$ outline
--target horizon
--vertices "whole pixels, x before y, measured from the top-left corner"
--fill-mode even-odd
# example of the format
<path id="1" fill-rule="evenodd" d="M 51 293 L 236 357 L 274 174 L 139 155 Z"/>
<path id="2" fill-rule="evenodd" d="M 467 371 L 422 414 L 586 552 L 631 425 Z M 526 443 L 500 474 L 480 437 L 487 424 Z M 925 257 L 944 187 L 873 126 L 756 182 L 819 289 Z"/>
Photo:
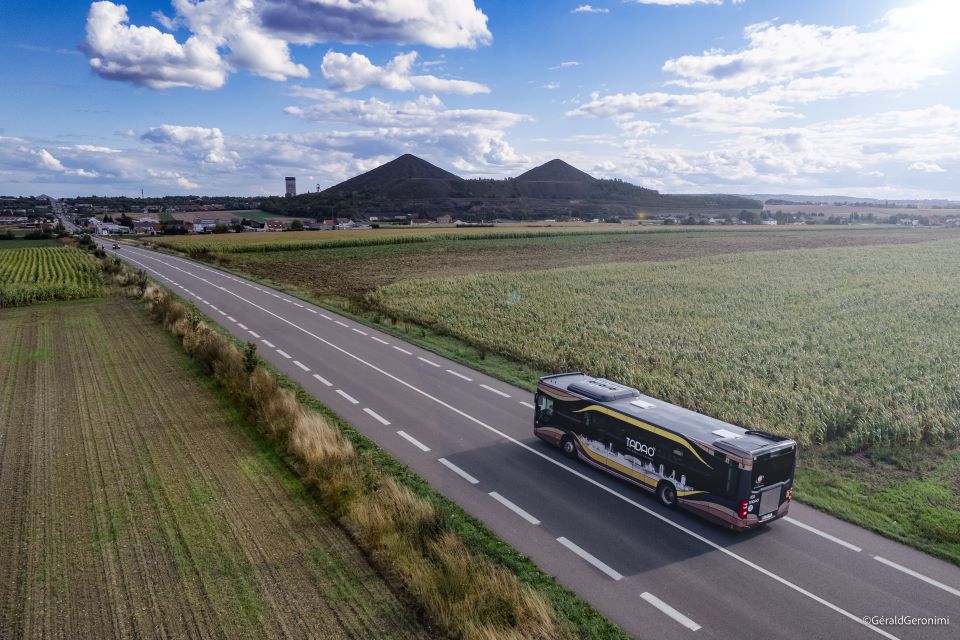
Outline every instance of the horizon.
<path id="1" fill-rule="evenodd" d="M 127 3 L 42 1 L 3 9 L 10 38 L 2 47 L 7 100 L 0 107 L 0 193 L 5 195 L 102 196 L 223 195 L 254 197 L 283 194 L 284 176 L 296 176 L 300 193 L 331 186 L 409 153 L 464 178 L 512 178 L 555 157 L 597 178 L 619 179 L 663 193 L 826 196 L 887 200 L 960 200 L 955 173 L 960 166 L 960 108 L 957 85 L 960 49 L 949 33 L 960 7 L 943 0 L 832 3 L 742 0 L 639 0 L 590 4 L 531 2 L 518 7 L 500 0 L 428 0 L 410 5 L 380 0 L 340 11 L 325 2 L 139 0 Z"/>

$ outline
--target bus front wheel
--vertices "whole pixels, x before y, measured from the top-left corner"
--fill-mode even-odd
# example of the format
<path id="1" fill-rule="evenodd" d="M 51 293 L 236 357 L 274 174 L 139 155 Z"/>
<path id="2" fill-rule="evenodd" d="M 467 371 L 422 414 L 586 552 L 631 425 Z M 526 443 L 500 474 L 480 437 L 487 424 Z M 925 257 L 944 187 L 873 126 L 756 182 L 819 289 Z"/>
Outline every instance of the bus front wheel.
<path id="1" fill-rule="evenodd" d="M 659 501 L 666 507 L 674 507 L 677 503 L 677 495 L 675 487 L 670 482 L 662 481 L 657 488 L 657 496 Z"/>
<path id="2" fill-rule="evenodd" d="M 560 445 L 563 453 L 569 458 L 574 459 L 578 457 L 577 450 L 573 438 L 568 435 L 563 437 Z"/>

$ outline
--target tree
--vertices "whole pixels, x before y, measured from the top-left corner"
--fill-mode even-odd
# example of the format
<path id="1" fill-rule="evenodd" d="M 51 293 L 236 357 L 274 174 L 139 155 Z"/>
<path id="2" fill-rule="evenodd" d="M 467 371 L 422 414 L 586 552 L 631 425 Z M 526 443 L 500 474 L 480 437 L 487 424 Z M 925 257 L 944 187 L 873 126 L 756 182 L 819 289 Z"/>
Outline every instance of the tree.
<path id="1" fill-rule="evenodd" d="M 301 231 L 305 228 L 303 224 L 299 219 L 295 220 L 291 223 L 290 228 L 293 231 Z"/>
<path id="2" fill-rule="evenodd" d="M 214 228 L 213 231 L 214 234 L 223 234 L 229 231 L 228 227 L 222 223 L 217 223 Z"/>

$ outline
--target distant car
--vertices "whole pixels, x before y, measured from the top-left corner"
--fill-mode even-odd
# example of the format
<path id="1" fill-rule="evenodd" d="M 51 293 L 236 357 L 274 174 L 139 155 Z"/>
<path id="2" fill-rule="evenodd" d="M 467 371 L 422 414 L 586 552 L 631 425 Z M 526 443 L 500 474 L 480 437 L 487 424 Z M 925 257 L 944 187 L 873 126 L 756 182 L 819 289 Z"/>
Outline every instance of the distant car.
<path id="1" fill-rule="evenodd" d="M 112 246 L 112 249 L 117 250 L 120 248 L 119 244 L 115 242 L 114 242 Z"/>

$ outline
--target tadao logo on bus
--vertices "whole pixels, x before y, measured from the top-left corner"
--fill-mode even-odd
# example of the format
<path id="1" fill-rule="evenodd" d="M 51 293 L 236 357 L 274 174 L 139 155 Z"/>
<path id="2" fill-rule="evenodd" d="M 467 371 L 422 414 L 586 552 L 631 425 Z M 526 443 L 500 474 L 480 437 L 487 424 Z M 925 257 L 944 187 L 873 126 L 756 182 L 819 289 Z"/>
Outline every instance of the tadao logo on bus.
<path id="1" fill-rule="evenodd" d="M 626 446 L 630 449 L 649 457 L 653 458 L 655 454 L 655 447 L 645 444 L 628 437 L 626 439 Z"/>

